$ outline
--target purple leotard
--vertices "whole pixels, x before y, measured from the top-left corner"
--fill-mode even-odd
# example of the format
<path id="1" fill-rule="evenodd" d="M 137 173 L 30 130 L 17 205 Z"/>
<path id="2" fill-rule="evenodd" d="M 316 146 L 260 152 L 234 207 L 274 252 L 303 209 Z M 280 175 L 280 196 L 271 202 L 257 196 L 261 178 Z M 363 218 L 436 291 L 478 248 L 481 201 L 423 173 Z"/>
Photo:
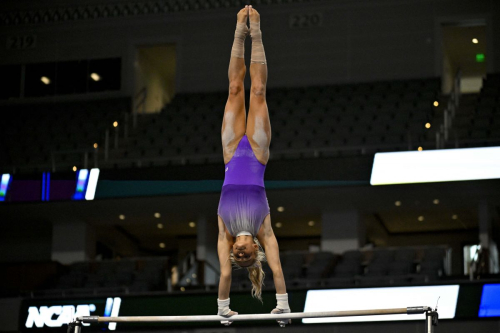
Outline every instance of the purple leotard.
<path id="1" fill-rule="evenodd" d="M 230 161 L 225 166 L 225 178 L 221 193 L 218 210 L 218 214 L 222 219 L 227 229 L 231 235 L 236 236 L 242 232 L 247 232 L 254 236 L 256 236 L 265 218 L 270 212 L 263 181 L 266 166 L 258 161 L 253 151 L 246 135 L 244 135 L 240 141 L 234 154 Z"/>

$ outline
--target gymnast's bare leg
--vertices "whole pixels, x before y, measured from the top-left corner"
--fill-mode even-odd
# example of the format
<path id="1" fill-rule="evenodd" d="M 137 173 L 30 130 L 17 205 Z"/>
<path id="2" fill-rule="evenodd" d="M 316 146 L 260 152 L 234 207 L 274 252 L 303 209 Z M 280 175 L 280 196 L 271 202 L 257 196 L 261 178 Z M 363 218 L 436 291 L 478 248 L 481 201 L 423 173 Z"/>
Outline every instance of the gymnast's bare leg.
<path id="1" fill-rule="evenodd" d="M 262 42 L 262 34 L 260 28 L 260 16 L 258 12 L 250 6 L 249 16 L 250 26 L 250 33 L 252 40 L 252 52 L 250 68 L 251 83 L 250 98 L 247 131 L 246 133 L 257 159 L 263 164 L 267 164 L 269 157 L 269 148 L 271 140 L 271 128 L 266 97 L 266 89 L 268 72 L 264 49 Z"/>
<path id="2" fill-rule="evenodd" d="M 244 60 L 244 42 L 249 31 L 247 26 L 248 14 L 248 7 L 244 7 L 237 15 L 237 25 L 231 55 L 228 72 L 229 84 L 229 93 L 227 102 L 225 108 L 222 126 L 221 134 L 224 162 L 226 164 L 230 161 L 237 147 L 239 142 L 245 133 L 246 123 L 244 79 L 246 72 L 246 68 Z"/>

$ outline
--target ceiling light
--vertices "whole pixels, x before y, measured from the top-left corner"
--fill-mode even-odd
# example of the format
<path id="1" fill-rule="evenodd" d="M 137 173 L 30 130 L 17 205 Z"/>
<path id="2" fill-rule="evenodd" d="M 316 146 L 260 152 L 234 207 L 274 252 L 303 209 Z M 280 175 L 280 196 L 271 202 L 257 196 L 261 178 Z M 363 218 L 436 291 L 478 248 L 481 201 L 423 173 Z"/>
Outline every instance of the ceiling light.
<path id="1" fill-rule="evenodd" d="M 46 85 L 48 85 L 52 82 L 51 81 L 48 77 L 44 76 L 42 76 L 40 80 Z"/>
<path id="2" fill-rule="evenodd" d="M 434 101 L 433 105 L 436 107 L 440 106 L 439 105 L 439 102 L 438 101 Z"/>
<path id="3" fill-rule="evenodd" d="M 162 215 L 158 212 L 154 213 L 154 215 L 155 218 L 160 218 L 161 216 Z"/>
<path id="4" fill-rule="evenodd" d="M 196 279 L 197 278 L 197 274 L 193 273 L 192 276 L 193 279 Z"/>
<path id="5" fill-rule="evenodd" d="M 430 123 L 426 123 L 425 126 L 425 128 L 429 129 L 431 126 L 431 124 Z"/>
<path id="6" fill-rule="evenodd" d="M 437 205 L 438 204 L 440 203 L 439 199 L 435 199 L 434 198 L 433 203 Z"/>
<path id="7" fill-rule="evenodd" d="M 185 291 L 185 287 L 181 287 L 180 289 L 183 293 Z"/>
<path id="8" fill-rule="evenodd" d="M 157 226 L 158 229 L 163 229 L 163 227 L 164 227 L 162 223 L 158 223 Z"/>
<path id="9" fill-rule="evenodd" d="M 309 221 L 308 224 L 310 227 L 311 227 L 315 225 L 315 222 L 313 221 Z"/>
<path id="10" fill-rule="evenodd" d="M 472 41 L 472 43 L 477 44 L 478 44 L 478 39 L 477 38 L 473 38 Z"/>
<path id="11" fill-rule="evenodd" d="M 189 227 L 193 228 L 197 225 L 196 224 L 195 222 L 189 222 Z"/>
<path id="12" fill-rule="evenodd" d="M 113 121 L 113 126 L 116 127 L 118 126 L 118 122 L 116 120 L 114 123 Z"/>
<path id="13" fill-rule="evenodd" d="M 159 242 L 159 247 L 161 248 L 165 248 L 165 243 L 161 242 L 160 244 Z"/>
<path id="14" fill-rule="evenodd" d="M 77 167 L 75 166 L 74 165 L 72 169 L 75 173 L 77 171 Z"/>
<path id="15" fill-rule="evenodd" d="M 423 220 L 424 222 L 424 216 L 419 216 L 418 219 L 418 221 L 422 222 Z"/>
<path id="16" fill-rule="evenodd" d="M 95 142 L 93 146 L 96 150 L 98 148 L 98 144 L 96 143 Z"/>
<path id="17" fill-rule="evenodd" d="M 397 205 L 398 207 L 401 206 L 402 202 L 401 204 L 401 201 L 397 201 L 394 203 L 396 207 Z"/>
<path id="18" fill-rule="evenodd" d="M 90 77 L 95 81 L 100 81 L 101 79 L 101 77 L 96 73 L 91 73 Z"/>
<path id="19" fill-rule="evenodd" d="M 454 214 L 453 214 L 451 218 L 454 220 L 458 219 L 458 215 Z"/>
<path id="20" fill-rule="evenodd" d="M 187 278 L 185 281 L 188 283 L 192 282 L 191 281 L 191 279 Z"/>
<path id="21" fill-rule="evenodd" d="M 285 210 L 283 206 L 279 206 L 277 209 L 278 212 L 284 212 L 284 210 Z"/>
<path id="22" fill-rule="evenodd" d="M 275 224 L 276 228 L 281 228 L 282 227 L 282 223 L 280 222 L 278 222 Z"/>
<path id="23" fill-rule="evenodd" d="M 419 151 L 423 151 L 423 149 L 420 145 L 417 150 Z"/>
<path id="24" fill-rule="evenodd" d="M 119 218 L 120 220 L 124 220 L 125 219 L 125 215 L 121 214 L 120 213 Z"/>

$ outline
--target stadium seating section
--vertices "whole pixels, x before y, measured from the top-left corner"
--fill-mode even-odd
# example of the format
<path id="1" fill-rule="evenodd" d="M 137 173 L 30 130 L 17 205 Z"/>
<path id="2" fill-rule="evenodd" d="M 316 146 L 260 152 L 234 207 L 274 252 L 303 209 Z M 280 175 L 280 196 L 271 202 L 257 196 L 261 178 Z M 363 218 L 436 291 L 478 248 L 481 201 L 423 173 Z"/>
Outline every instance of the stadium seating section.
<path id="1" fill-rule="evenodd" d="M 448 275 L 448 263 L 450 250 L 444 247 L 392 248 L 367 250 L 359 250 L 347 251 L 341 255 L 337 255 L 327 252 L 310 253 L 306 252 L 286 252 L 281 255 L 281 261 L 288 289 L 315 288 L 354 287 L 359 286 L 379 286 L 400 285 L 423 284 L 436 281 Z M 233 270 L 232 290 L 252 288 L 245 270 Z M 267 265 L 263 265 L 266 274 L 265 283 L 265 289 L 274 289 L 274 284 L 272 278 L 272 273 Z"/>
<path id="2" fill-rule="evenodd" d="M 121 99 L 117 100 L 108 100 L 84 102 L 69 102 L 53 104 L 41 104 L 3 107 L 3 114 L 9 114 L 4 119 L 4 129 L 0 137 L 0 153 L 2 157 L 0 161 L 0 168 L 7 172 L 18 171 L 51 171 L 53 165 L 70 168 L 74 165 L 81 169 L 84 165 L 84 152 L 90 152 L 89 159 L 93 157 L 94 143 L 103 143 L 105 130 L 125 112 L 130 109 L 130 99 Z"/>
<path id="3" fill-rule="evenodd" d="M 432 103 L 437 98 L 440 84 L 438 79 L 429 79 L 352 85 L 299 88 L 268 89 L 267 97 L 273 132 L 271 145 L 272 159 L 289 158 L 309 158 L 368 153 L 386 150 L 407 150 L 409 142 L 427 142 L 425 123 L 431 121 L 434 116 Z M 140 121 L 135 137 L 131 138 L 123 148 L 115 152 L 114 159 L 122 161 L 129 161 L 129 166 L 140 164 L 144 165 L 218 163 L 222 161 L 220 134 L 224 106 L 227 98 L 227 92 L 199 94 L 180 94 L 160 113 L 140 117 Z"/>
<path id="4" fill-rule="evenodd" d="M 2 156 L 0 168 L 5 171 L 34 171 L 67 170 L 74 166 L 83 167 L 86 151 L 88 166 L 93 166 L 95 151 L 101 168 L 121 168 L 187 164 L 222 163 L 220 131 L 224 107 L 228 92 L 202 93 L 178 94 L 160 113 L 139 115 L 137 128 L 133 128 L 129 114 L 131 100 L 125 99 L 27 106 L 12 106 L 3 111 L 9 113 L 0 152 Z M 425 149 L 435 149 L 435 133 L 442 123 L 446 97 L 440 96 L 440 79 L 422 79 L 358 84 L 299 88 L 280 88 L 268 89 L 267 97 L 272 126 L 271 159 L 317 158 L 367 154 L 383 151 L 411 150 L 421 146 Z M 461 104 L 452 123 L 448 147 L 470 147 L 498 145 L 500 141 L 500 74 L 486 77 L 481 93 L 462 96 Z M 104 160 L 104 132 L 109 129 L 109 158 Z M 439 107 L 432 106 L 435 100 L 441 101 Z M 93 143 L 99 143 L 99 150 L 94 150 Z M 425 123 L 430 123 L 432 128 L 426 129 Z M 118 121 L 118 127 L 113 127 L 113 121 Z M 115 133 L 118 138 L 115 147 Z"/>
<path id="5" fill-rule="evenodd" d="M 466 95 L 461 97 L 461 103 L 456 116 L 452 123 L 451 140 L 457 140 L 464 143 L 459 146 L 466 147 L 470 147 L 500 145 L 500 74 L 490 74 L 483 81 L 483 87 L 479 94 Z"/>
<path id="6" fill-rule="evenodd" d="M 437 282 L 441 279 L 449 279 L 450 249 L 444 246 L 428 247 L 388 248 L 367 249 L 348 251 L 340 255 L 327 252 L 287 251 L 280 254 L 283 269 L 288 289 L 302 289 L 368 286 L 415 285 Z M 56 263 L 23 264 L 21 269 L 18 264 L 6 265 L 6 276 L 19 277 L 17 281 L 3 282 L 0 295 L 11 295 L 28 293 L 33 297 L 79 296 L 116 293 L 131 294 L 149 292 L 176 292 L 186 290 L 215 290 L 218 285 L 204 286 L 186 269 L 187 274 L 178 276 L 178 284 L 172 283 L 171 275 L 174 264 L 169 257 L 158 257 L 108 260 L 81 262 L 70 265 L 60 265 Z M 233 269 L 232 290 L 237 291 L 251 290 L 251 286 L 246 269 Z M 271 269 L 265 263 L 263 267 L 266 274 L 264 290 L 273 290 L 274 286 Z M 25 281 L 27 276 L 31 276 L 31 282 Z"/>
<path id="7" fill-rule="evenodd" d="M 179 94 L 160 113 L 139 115 L 137 128 L 132 128 L 132 121 L 125 121 L 126 114 L 130 111 L 130 100 L 126 99 L 23 106 L 11 106 L 3 111 L 13 115 L 7 120 L 3 139 L 1 169 L 6 170 L 35 171 L 64 170 L 74 167 L 83 168 L 85 151 L 89 167 L 94 162 L 93 143 L 99 143 L 98 157 L 100 168 L 151 166 L 178 164 L 220 163 L 222 159 L 220 139 L 220 129 L 227 92 Z M 312 158 L 414 149 L 420 145 L 432 148 L 433 142 L 432 130 L 426 130 L 425 123 L 439 121 L 440 112 L 431 105 L 439 97 L 440 83 L 439 79 L 427 79 L 318 87 L 268 89 L 267 96 L 273 131 L 272 158 Z M 109 159 L 104 160 L 104 133 L 107 128 L 110 132 L 109 139 Z M 118 121 L 118 128 L 112 128 L 113 121 Z M 115 148 L 115 130 L 119 138 Z"/>

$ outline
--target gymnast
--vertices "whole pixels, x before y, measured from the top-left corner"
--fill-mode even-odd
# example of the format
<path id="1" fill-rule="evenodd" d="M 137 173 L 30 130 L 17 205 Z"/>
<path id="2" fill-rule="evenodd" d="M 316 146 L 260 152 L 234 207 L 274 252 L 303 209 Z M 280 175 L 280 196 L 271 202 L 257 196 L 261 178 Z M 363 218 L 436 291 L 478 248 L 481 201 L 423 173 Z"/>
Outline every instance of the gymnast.
<path id="1" fill-rule="evenodd" d="M 260 15 L 250 4 L 237 13 L 237 23 L 228 71 L 229 83 L 229 94 L 225 108 L 221 132 L 225 170 L 225 176 L 218 209 L 218 253 L 220 264 L 220 277 L 218 297 L 218 315 L 229 317 L 238 313 L 230 310 L 230 297 L 232 265 L 247 268 L 252 286 L 252 296 L 262 301 L 262 287 L 264 279 L 262 264 L 266 259 L 272 271 L 276 290 L 277 306 L 271 313 L 289 313 L 288 297 L 279 255 L 279 247 L 271 225 L 270 212 L 264 185 L 264 173 L 269 157 L 269 149 L 271 137 L 271 129 L 266 98 L 267 66 L 260 27 Z M 244 42 L 248 33 L 252 40 L 250 71 L 251 83 L 248 118 L 246 119 L 244 82 L 246 71 L 244 56 Z M 287 324 L 290 320 L 282 320 L 279 324 Z M 231 321 L 224 321 L 223 324 L 230 325 Z M 249 20 L 250 28 L 246 25 Z"/>

